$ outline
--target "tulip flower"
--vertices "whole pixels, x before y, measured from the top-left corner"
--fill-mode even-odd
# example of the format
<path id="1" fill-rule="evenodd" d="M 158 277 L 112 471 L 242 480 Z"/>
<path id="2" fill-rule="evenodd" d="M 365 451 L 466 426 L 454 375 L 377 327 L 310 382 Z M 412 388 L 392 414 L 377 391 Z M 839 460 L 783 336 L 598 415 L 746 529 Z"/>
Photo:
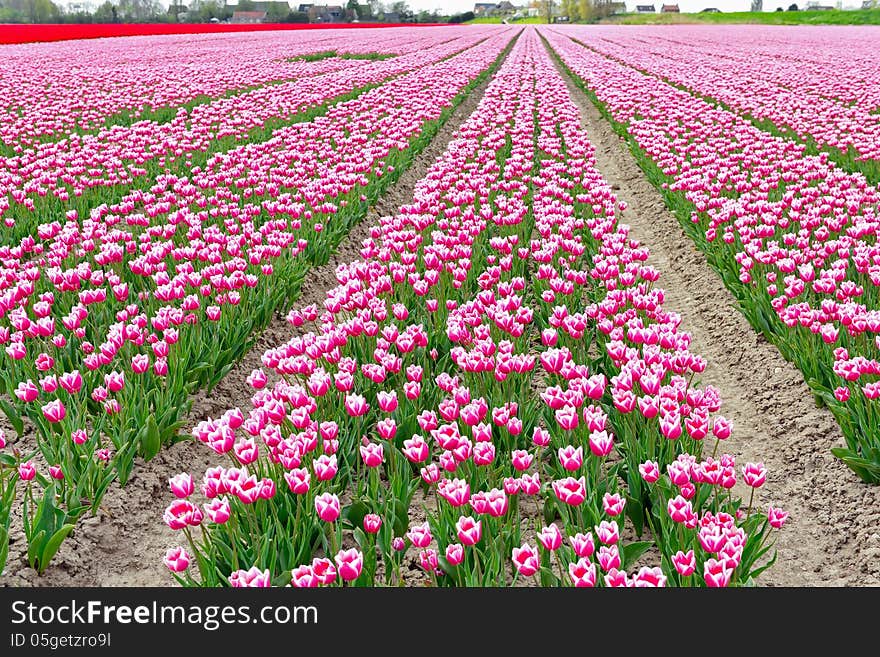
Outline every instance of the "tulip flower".
<path id="1" fill-rule="evenodd" d="M 189 555 L 183 547 L 168 548 L 163 560 L 165 564 L 172 573 L 181 573 L 187 570 L 191 560 Z"/>

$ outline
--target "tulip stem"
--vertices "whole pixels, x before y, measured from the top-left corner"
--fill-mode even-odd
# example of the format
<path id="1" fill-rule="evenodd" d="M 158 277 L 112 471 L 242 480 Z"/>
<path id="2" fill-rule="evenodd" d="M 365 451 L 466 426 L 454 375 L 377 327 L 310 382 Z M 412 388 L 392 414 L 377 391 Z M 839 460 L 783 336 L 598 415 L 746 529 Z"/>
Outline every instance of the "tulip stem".
<path id="1" fill-rule="evenodd" d="M 559 571 L 560 581 L 560 586 L 564 586 L 565 580 L 564 572 L 562 564 L 558 554 L 559 550 L 558 549 L 553 551 L 553 557 L 557 565 Z"/>

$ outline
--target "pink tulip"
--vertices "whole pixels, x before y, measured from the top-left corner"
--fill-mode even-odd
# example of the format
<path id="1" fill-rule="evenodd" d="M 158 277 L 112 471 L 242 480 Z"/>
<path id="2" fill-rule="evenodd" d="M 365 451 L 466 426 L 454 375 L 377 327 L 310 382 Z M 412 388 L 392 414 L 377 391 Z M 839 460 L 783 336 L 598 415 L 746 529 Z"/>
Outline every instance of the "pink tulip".
<path id="1" fill-rule="evenodd" d="M 693 550 L 689 550 L 686 554 L 680 550 L 672 557 L 673 565 L 678 573 L 683 577 L 690 576 L 695 571 L 696 567 L 695 555 Z"/>
<path id="2" fill-rule="evenodd" d="M 313 461 L 313 468 L 316 478 L 320 481 L 328 481 L 334 478 L 338 470 L 338 463 L 335 455 L 322 455 Z"/>
<path id="3" fill-rule="evenodd" d="M 30 481 L 34 479 L 36 475 L 36 469 L 34 465 L 31 461 L 27 461 L 19 464 L 18 469 L 19 477 L 24 481 Z"/>
<path id="4" fill-rule="evenodd" d="M 382 525 L 382 521 L 381 517 L 375 514 L 367 514 L 364 516 L 363 523 L 365 532 L 369 534 L 374 534 L 378 532 Z"/>
<path id="5" fill-rule="evenodd" d="M 638 573 L 634 575 L 632 579 L 634 587 L 641 588 L 662 588 L 666 586 L 667 578 L 663 575 L 662 570 L 658 567 L 653 567 L 643 566 Z"/>
<path id="6" fill-rule="evenodd" d="M 556 497 L 561 501 L 572 506 L 577 506 L 583 503 L 586 498 L 586 486 L 585 479 L 583 476 L 578 479 L 570 477 L 560 480 L 554 481 L 552 485 Z"/>
<path id="7" fill-rule="evenodd" d="M 169 478 L 169 485 L 172 493 L 178 498 L 186 498 L 194 492 L 194 484 L 191 475 L 187 473 L 182 473 Z"/>
<path id="8" fill-rule="evenodd" d="M 512 464 L 515 470 L 522 472 L 526 470 L 533 464 L 533 456 L 524 450 L 513 450 L 511 453 Z"/>
<path id="9" fill-rule="evenodd" d="M 252 387 L 258 390 L 264 388 L 267 382 L 267 378 L 264 372 L 259 369 L 254 369 L 251 373 L 247 378 L 247 383 Z"/>
<path id="10" fill-rule="evenodd" d="M 570 445 L 558 449 L 558 456 L 560 464 L 564 469 L 571 472 L 579 470 L 583 462 L 583 448 L 579 446 L 576 448 Z"/>
<path id="11" fill-rule="evenodd" d="M 291 574 L 291 586 L 297 588 L 317 588 L 320 583 L 311 566 L 307 565 L 301 565 L 292 569 Z"/>
<path id="12" fill-rule="evenodd" d="M 771 527 L 777 529 L 781 529 L 787 520 L 789 514 L 781 509 L 770 506 L 768 512 L 768 521 Z"/>
<path id="13" fill-rule="evenodd" d="M 560 548 L 562 543 L 562 534 L 557 525 L 551 524 L 548 526 L 544 526 L 538 536 L 538 540 L 544 548 L 549 551 L 554 551 Z"/>
<path id="14" fill-rule="evenodd" d="M 231 509 L 229 501 L 224 497 L 216 497 L 204 505 L 205 514 L 212 523 L 219 524 L 223 524 L 227 522 L 231 516 Z"/>
<path id="15" fill-rule="evenodd" d="M 592 432 L 590 435 L 588 440 L 591 451 L 595 456 L 604 458 L 609 455 L 613 447 L 613 435 L 609 434 L 603 430 L 604 431 Z"/>
<path id="16" fill-rule="evenodd" d="M 58 381 L 61 387 L 67 392 L 71 394 L 76 394 L 82 389 L 83 383 L 82 377 L 78 370 L 72 370 L 74 371 L 62 373 L 58 378 Z"/>
<path id="17" fill-rule="evenodd" d="M 568 569 L 570 577 L 574 586 L 580 588 L 594 588 L 597 574 L 595 565 L 585 558 L 582 558 L 577 561 L 569 564 Z"/>
<path id="18" fill-rule="evenodd" d="M 448 563 L 453 567 L 459 565 L 464 560 L 464 547 L 460 544 L 455 543 L 447 545 L 445 552 L 445 557 Z"/>
<path id="19" fill-rule="evenodd" d="M 727 587 L 730 582 L 733 572 L 732 570 L 728 568 L 725 562 L 710 558 L 704 563 L 704 580 L 707 586 L 711 588 L 718 588 Z"/>
<path id="20" fill-rule="evenodd" d="M 330 523 L 335 522 L 338 518 L 341 512 L 339 499 L 336 495 L 326 492 L 316 496 L 314 503 L 316 511 L 320 519 L 325 522 Z"/>
<path id="21" fill-rule="evenodd" d="M 383 453 L 383 448 L 381 444 L 373 443 L 368 443 L 360 445 L 360 451 L 361 457 L 365 465 L 370 468 L 377 467 L 382 464 L 384 458 Z"/>
<path id="22" fill-rule="evenodd" d="M 606 493 L 603 497 L 602 504 L 603 502 L 603 509 L 606 514 L 613 517 L 621 514 L 626 503 L 626 499 L 617 494 Z"/>
<path id="23" fill-rule="evenodd" d="M 420 525 L 415 525 L 410 528 L 406 535 L 406 536 L 414 546 L 422 549 L 427 548 L 433 538 L 431 533 L 429 524 L 426 522 Z"/>
<path id="24" fill-rule="evenodd" d="M 315 558 L 312 562 L 311 567 L 313 575 L 319 584 L 326 586 L 331 584 L 336 580 L 337 574 L 337 570 L 334 562 L 326 558 Z"/>
<path id="25" fill-rule="evenodd" d="M 187 500 L 177 499 L 168 506 L 164 514 L 163 518 L 165 522 L 171 529 L 176 530 L 182 529 L 188 526 L 197 526 L 201 524 L 203 517 L 201 510 L 195 505 Z"/>
<path id="26" fill-rule="evenodd" d="M 525 577 L 529 577 L 537 573 L 540 568 L 539 560 L 537 551 L 532 547 L 524 543 L 521 547 L 512 549 L 512 558 L 518 573 Z"/>
<path id="27" fill-rule="evenodd" d="M 363 396 L 354 394 L 350 394 L 345 397 L 344 407 L 347 414 L 353 417 L 364 416 L 370 408 Z"/>
<path id="28" fill-rule="evenodd" d="M 538 446 L 545 447 L 550 444 L 550 436 L 547 431 L 540 427 L 535 427 L 533 433 L 533 443 Z"/>
<path id="29" fill-rule="evenodd" d="M 748 486 L 754 488 L 762 487 L 766 480 L 766 469 L 763 463 L 748 463 L 742 468 L 743 480 Z"/>
<path id="30" fill-rule="evenodd" d="M 614 569 L 620 568 L 621 562 L 619 551 L 617 545 L 602 545 L 597 552 L 597 559 L 602 570 L 608 572 Z"/>
<path id="31" fill-rule="evenodd" d="M 298 495 L 302 495 L 308 492 L 310 487 L 310 473 L 304 468 L 295 468 L 284 474 L 285 480 L 291 492 Z"/>
<path id="32" fill-rule="evenodd" d="M 164 563 L 172 573 L 182 573 L 188 569 L 190 562 L 190 556 L 183 547 L 174 547 L 167 550 L 163 560 Z"/>
<path id="33" fill-rule="evenodd" d="M 536 495 L 540 492 L 541 486 L 539 473 L 535 473 L 530 475 L 523 473 L 519 479 L 519 486 L 522 493 L 526 495 Z"/>
<path id="34" fill-rule="evenodd" d="M 340 550 L 334 558 L 339 576 L 345 581 L 350 582 L 356 580 L 361 574 L 363 566 L 363 554 L 355 548 L 345 550 Z"/>
<path id="35" fill-rule="evenodd" d="M 265 570 L 261 571 L 257 566 L 253 566 L 250 570 L 238 570 L 231 573 L 228 578 L 231 586 L 235 588 L 267 588 L 271 586 L 271 580 L 269 571 Z"/>
<path id="36" fill-rule="evenodd" d="M 32 402 L 38 398 L 39 394 L 39 390 L 35 384 L 29 380 L 28 381 L 19 383 L 15 391 L 15 395 L 22 401 L 26 403 Z"/>
<path id="37" fill-rule="evenodd" d="M 413 437 L 404 441 L 403 446 L 403 452 L 405 457 L 410 461 L 414 463 L 421 463 L 427 460 L 429 456 L 429 448 L 427 443 L 424 438 L 418 435 L 414 435 Z"/>
<path id="38" fill-rule="evenodd" d="M 607 545 L 616 544 L 620 538 L 617 522 L 612 520 L 613 521 L 601 521 L 599 525 L 595 527 L 596 535 L 600 542 Z"/>

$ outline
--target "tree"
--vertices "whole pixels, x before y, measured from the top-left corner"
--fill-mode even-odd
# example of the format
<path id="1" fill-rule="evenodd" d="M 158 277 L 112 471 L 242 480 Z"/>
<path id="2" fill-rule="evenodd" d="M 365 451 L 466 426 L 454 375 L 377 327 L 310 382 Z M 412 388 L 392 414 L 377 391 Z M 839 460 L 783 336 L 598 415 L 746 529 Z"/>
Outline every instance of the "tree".
<path id="1" fill-rule="evenodd" d="M 469 21 L 474 20 L 475 15 L 472 11 L 468 11 L 461 14 L 455 15 L 449 18 L 449 23 L 456 24 L 463 23 Z"/>
<path id="2" fill-rule="evenodd" d="M 196 22 L 207 23 L 213 19 L 224 20 L 231 17 L 231 12 L 218 0 L 193 0 L 187 17 L 189 21 Z"/>
<path id="3" fill-rule="evenodd" d="M 31 23 L 41 23 L 56 22 L 60 21 L 61 12 L 57 6 L 50 0 L 26 0 L 24 4 L 26 14 Z"/>
<path id="4" fill-rule="evenodd" d="M 280 23 L 286 20 L 290 11 L 289 5 L 281 2 L 274 2 L 269 4 L 267 10 L 267 22 Z"/>
<path id="5" fill-rule="evenodd" d="M 553 17 L 554 0 L 543 0 L 543 13 L 547 23 L 549 24 L 552 23 Z"/>
<path id="6" fill-rule="evenodd" d="M 237 6 L 237 11 L 255 11 L 255 4 L 253 0 L 239 0 Z"/>
<path id="7" fill-rule="evenodd" d="M 591 17 L 592 12 L 591 4 L 590 0 L 578 0 L 578 13 L 580 21 L 588 21 Z"/>
<path id="8" fill-rule="evenodd" d="M 562 0 L 561 5 L 562 13 L 567 16 L 568 16 L 569 20 L 573 22 L 579 19 L 579 12 L 576 0 Z"/>
<path id="9" fill-rule="evenodd" d="M 782 7 L 777 7 L 775 11 L 776 12 L 782 12 L 784 11 Z"/>
<path id="10" fill-rule="evenodd" d="M 794 3 L 793 3 L 788 7 L 787 11 L 793 12 L 799 11 L 798 5 Z"/>
<path id="11" fill-rule="evenodd" d="M 751 0 L 751 12 L 761 12 L 763 9 L 763 4 L 762 0 Z"/>
<path id="12" fill-rule="evenodd" d="M 95 22 L 106 23 L 115 23 L 118 19 L 117 7 L 109 0 L 105 0 L 105 2 L 98 7 L 94 13 Z"/>

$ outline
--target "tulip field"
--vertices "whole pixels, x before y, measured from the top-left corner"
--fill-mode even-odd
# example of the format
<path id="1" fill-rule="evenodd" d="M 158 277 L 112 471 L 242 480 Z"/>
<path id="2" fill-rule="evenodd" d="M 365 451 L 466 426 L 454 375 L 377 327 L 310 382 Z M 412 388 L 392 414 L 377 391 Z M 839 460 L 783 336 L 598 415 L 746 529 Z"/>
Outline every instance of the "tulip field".
<path id="1" fill-rule="evenodd" d="M 880 88 L 878 28 L 666 27 L 466 25 L 458 26 L 142 36 L 0 46 L 0 583 L 95 585 L 100 580 L 71 577 L 77 557 L 114 563 L 86 529 L 103 522 L 155 586 L 742 586 L 822 583 L 822 568 L 855 575 L 838 583 L 880 584 Z M 699 318 L 700 283 L 664 290 L 665 269 L 690 252 L 685 266 L 729 304 L 724 322 Z M 662 244 L 642 238 L 644 227 L 662 214 L 672 221 Z M 627 157 L 637 171 L 623 187 L 606 162 Z M 232 386 L 235 404 L 204 415 L 205 402 Z M 729 374 L 727 357 L 706 358 L 740 349 L 747 376 Z M 830 556 L 834 532 L 845 532 L 859 547 Z M 152 476 L 162 489 L 136 498 L 130 491 Z M 784 388 L 761 380 L 762 365 L 789 379 Z M 649 208 L 627 186 L 637 184 L 658 200 Z M 170 470 L 165 454 L 191 455 Z M 138 516 L 140 538 L 125 523 Z"/>

